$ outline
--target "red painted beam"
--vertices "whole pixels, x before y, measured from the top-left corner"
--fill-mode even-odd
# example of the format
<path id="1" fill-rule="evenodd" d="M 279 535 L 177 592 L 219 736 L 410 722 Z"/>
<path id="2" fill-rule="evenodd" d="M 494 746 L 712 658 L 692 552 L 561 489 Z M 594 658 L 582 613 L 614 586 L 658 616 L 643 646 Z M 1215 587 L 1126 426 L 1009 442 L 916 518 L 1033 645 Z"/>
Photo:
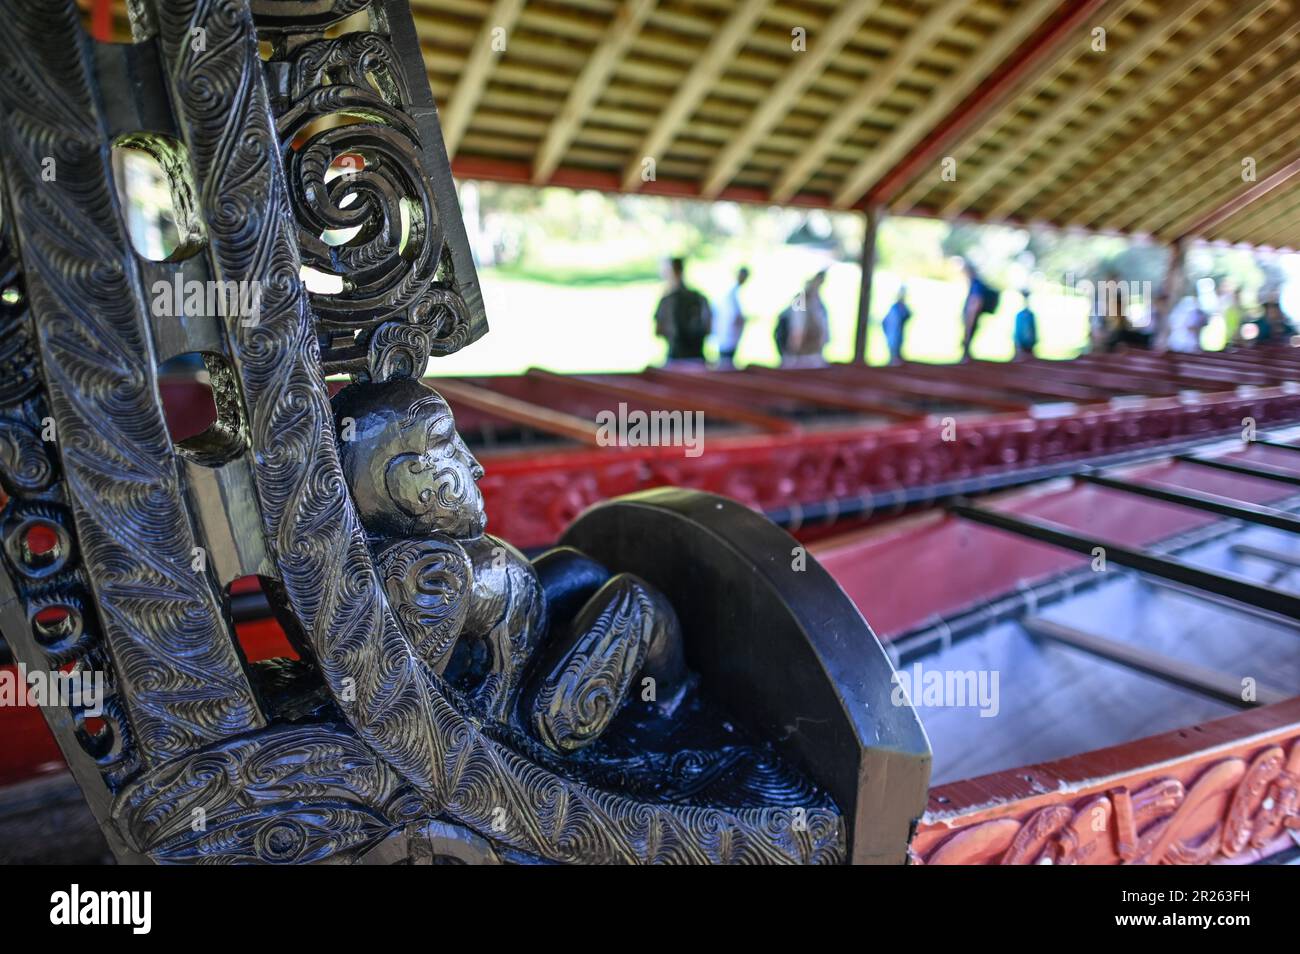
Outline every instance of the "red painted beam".
<path id="1" fill-rule="evenodd" d="M 113 22 L 111 0 L 94 0 L 92 11 L 91 34 L 95 40 L 103 42 L 111 42 L 113 38 Z"/>
<path id="2" fill-rule="evenodd" d="M 1205 213 L 1188 227 L 1178 241 L 1196 236 L 1213 228 L 1293 179 L 1300 174 L 1300 154 L 1264 180 L 1258 182 L 1229 199 L 1216 208 Z"/>
<path id="3" fill-rule="evenodd" d="M 729 186 L 713 199 L 706 199 L 701 192 L 701 184 L 695 181 L 676 179 L 658 179 L 646 182 L 633 194 L 622 188 L 620 171 L 569 167 L 559 167 L 544 185 L 621 194 L 651 195 L 707 201 L 727 201 L 768 205 L 775 204 L 767 189 L 743 186 Z M 453 176 L 464 179 L 480 179 L 533 186 L 530 162 L 471 155 L 458 155 L 452 162 Z M 830 195 L 800 193 L 781 205 L 831 209 Z"/>
<path id="4" fill-rule="evenodd" d="M 865 194 L 858 207 L 864 209 L 874 203 L 887 203 L 914 178 L 920 168 L 931 164 L 972 127 L 984 119 L 990 111 L 1011 95 L 1016 85 L 1030 70 L 1055 53 L 1070 33 L 1096 14 L 1110 0 L 1065 0 L 1054 16 L 1046 22 L 976 90 L 961 103 Z"/>

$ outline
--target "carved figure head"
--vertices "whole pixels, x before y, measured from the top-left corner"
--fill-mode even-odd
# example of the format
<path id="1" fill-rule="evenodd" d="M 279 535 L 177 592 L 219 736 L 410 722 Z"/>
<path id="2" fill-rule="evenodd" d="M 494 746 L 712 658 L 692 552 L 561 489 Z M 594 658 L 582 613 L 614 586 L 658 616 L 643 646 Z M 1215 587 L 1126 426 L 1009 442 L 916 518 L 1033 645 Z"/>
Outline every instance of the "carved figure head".
<path id="1" fill-rule="evenodd" d="M 383 536 L 409 537 L 440 532 L 460 540 L 480 536 L 487 525 L 483 499 L 476 483 L 484 471 L 457 433 L 451 409 L 437 392 L 408 377 L 382 383 L 356 383 L 344 389 L 333 400 L 342 468 L 363 524 L 369 532 Z"/>

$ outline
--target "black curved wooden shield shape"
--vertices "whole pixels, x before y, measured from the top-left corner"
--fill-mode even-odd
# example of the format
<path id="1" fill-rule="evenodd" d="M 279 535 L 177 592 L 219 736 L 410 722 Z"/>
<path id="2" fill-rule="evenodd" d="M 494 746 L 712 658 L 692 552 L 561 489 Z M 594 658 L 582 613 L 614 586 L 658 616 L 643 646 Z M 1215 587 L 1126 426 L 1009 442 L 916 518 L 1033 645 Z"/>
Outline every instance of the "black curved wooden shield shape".
<path id="1" fill-rule="evenodd" d="M 906 698 L 894 703 L 894 667 L 872 631 L 841 588 L 791 536 L 760 515 L 726 498 L 691 490 L 662 487 L 594 506 L 575 521 L 562 540 L 608 565 L 640 575 L 667 594 L 682 619 L 688 661 L 714 693 L 832 795 L 848 821 L 850 859 L 856 863 L 903 863 L 913 824 L 924 810 L 930 770 L 930 748 L 918 716 Z"/>

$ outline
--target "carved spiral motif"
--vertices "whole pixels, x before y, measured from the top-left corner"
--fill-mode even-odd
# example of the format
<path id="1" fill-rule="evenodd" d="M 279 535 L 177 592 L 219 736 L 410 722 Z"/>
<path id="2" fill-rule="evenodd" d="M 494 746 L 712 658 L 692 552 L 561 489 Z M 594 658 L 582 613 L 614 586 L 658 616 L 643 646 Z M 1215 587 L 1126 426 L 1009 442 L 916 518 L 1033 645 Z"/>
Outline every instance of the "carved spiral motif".
<path id="1" fill-rule="evenodd" d="M 598 738 L 617 713 L 645 659 L 651 633 L 653 607 L 650 596 L 635 578 L 623 577 L 609 584 L 610 600 L 592 623 L 581 617 L 572 624 L 576 642 L 566 650 L 558 665 L 541 678 L 532 707 L 533 724 L 540 738 L 554 751 L 574 752 Z"/>
<path id="2" fill-rule="evenodd" d="M 8 493 L 32 493 L 45 489 L 54 477 L 54 461 L 37 433 L 24 423 L 7 418 L 0 418 L 0 482 Z"/>
<path id="3" fill-rule="evenodd" d="M 469 604 L 467 597 L 473 585 L 472 565 L 467 553 L 453 540 L 436 536 L 425 540 L 398 543 L 381 552 L 376 559 L 388 599 L 420 657 L 436 672 L 441 673 L 446 667 L 465 620 Z"/>
<path id="4" fill-rule="evenodd" d="M 351 33 L 333 40 L 319 40 L 306 43 L 299 48 L 292 62 L 290 95 L 295 101 L 313 90 L 327 85 L 356 87 L 360 89 L 372 89 L 381 96 L 388 105 L 399 108 L 410 98 L 392 46 L 386 38 L 375 33 Z"/>
<path id="5" fill-rule="evenodd" d="M 343 281 L 341 291 L 311 293 L 312 308 L 320 319 L 343 328 L 390 323 L 376 332 L 368 344 L 370 373 L 382 381 L 396 374 L 421 374 L 429 357 L 458 351 L 470 338 L 468 308 L 452 282 L 437 279 L 444 259 L 444 235 L 423 164 L 419 133 L 403 109 L 408 94 L 393 50 L 384 36 L 364 33 L 307 43 L 296 52 L 291 63 L 291 106 L 278 117 L 278 128 L 304 264 Z M 326 362 L 333 345 L 326 343 Z"/>

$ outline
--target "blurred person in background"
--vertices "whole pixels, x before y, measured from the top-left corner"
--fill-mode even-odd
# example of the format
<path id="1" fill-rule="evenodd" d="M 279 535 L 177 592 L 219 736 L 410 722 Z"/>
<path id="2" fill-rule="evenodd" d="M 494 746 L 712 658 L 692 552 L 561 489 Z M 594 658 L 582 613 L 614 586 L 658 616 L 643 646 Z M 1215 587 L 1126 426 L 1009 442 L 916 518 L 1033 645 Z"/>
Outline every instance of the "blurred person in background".
<path id="1" fill-rule="evenodd" d="M 1245 343 L 1254 345 L 1283 346 L 1289 345 L 1297 332 L 1295 325 L 1281 308 L 1278 292 L 1274 289 L 1260 292 L 1262 313 L 1259 317 L 1243 323 L 1241 327 L 1241 337 Z"/>
<path id="2" fill-rule="evenodd" d="M 1113 292 L 1119 288 L 1117 272 L 1109 268 L 1103 272 L 1102 278 L 1093 284 L 1093 295 L 1090 307 L 1090 322 L 1092 351 L 1109 351 L 1114 350 L 1116 332 L 1125 324 L 1126 303 L 1123 296 Z"/>
<path id="3" fill-rule="evenodd" d="M 1240 292 L 1235 283 L 1229 280 L 1221 283 L 1220 288 L 1219 306 L 1224 324 L 1225 346 L 1230 346 L 1238 341 L 1244 315 L 1240 299 Z"/>
<path id="4" fill-rule="evenodd" d="M 740 290 L 750 276 L 750 270 L 742 265 L 737 272 L 735 283 L 726 296 L 714 310 L 713 336 L 718 353 L 718 364 L 723 367 L 733 367 L 735 354 L 747 321 L 739 297 Z"/>
<path id="5" fill-rule="evenodd" d="M 655 315 L 656 334 L 668 343 L 668 361 L 702 361 L 704 357 L 704 343 L 711 330 L 712 314 L 708 301 L 702 294 L 687 286 L 684 281 L 684 258 L 676 257 L 667 261 L 665 276 L 668 288 L 658 304 Z"/>
<path id="6" fill-rule="evenodd" d="M 1118 272 L 1112 267 L 1106 269 L 1102 280 L 1095 284 L 1091 316 L 1094 350 L 1113 352 L 1122 348 L 1150 349 L 1152 342 L 1152 332 L 1135 327 L 1131 314 L 1130 283 L 1119 278 Z M 1167 306 L 1167 294 L 1162 290 L 1155 293 L 1151 306 L 1152 324 L 1156 316 L 1165 313 Z"/>
<path id="7" fill-rule="evenodd" d="M 1034 358 L 1034 350 L 1038 342 L 1037 324 L 1036 317 L 1030 306 L 1030 289 L 1023 289 L 1021 293 L 1023 301 L 1023 307 L 1015 316 L 1013 332 L 1013 336 L 1016 358 Z"/>
<path id="8" fill-rule="evenodd" d="M 821 270 L 809 279 L 801 292 L 792 303 L 778 318 L 775 333 L 776 344 L 783 364 L 790 363 L 807 364 L 821 362 L 822 352 L 829 339 L 828 316 L 820 292 L 826 276 L 826 270 Z"/>
<path id="9" fill-rule="evenodd" d="M 1182 297 L 1170 312 L 1168 322 L 1168 338 L 1167 345 L 1170 351 L 1191 352 L 1200 350 L 1200 335 L 1207 322 L 1207 317 L 1195 295 L 1189 294 Z"/>
<path id="10" fill-rule="evenodd" d="M 907 285 L 900 285 L 895 301 L 882 320 L 883 329 L 890 355 L 890 365 L 898 365 L 903 363 L 902 348 L 906 324 L 912 314 L 906 303 Z"/>
<path id="11" fill-rule="evenodd" d="M 971 344 L 978 329 L 979 321 L 983 315 L 996 313 L 999 304 L 1000 292 L 983 280 L 970 258 L 962 258 L 963 270 L 969 282 L 969 287 L 963 310 L 964 333 L 963 344 L 963 360 L 969 360 Z"/>

